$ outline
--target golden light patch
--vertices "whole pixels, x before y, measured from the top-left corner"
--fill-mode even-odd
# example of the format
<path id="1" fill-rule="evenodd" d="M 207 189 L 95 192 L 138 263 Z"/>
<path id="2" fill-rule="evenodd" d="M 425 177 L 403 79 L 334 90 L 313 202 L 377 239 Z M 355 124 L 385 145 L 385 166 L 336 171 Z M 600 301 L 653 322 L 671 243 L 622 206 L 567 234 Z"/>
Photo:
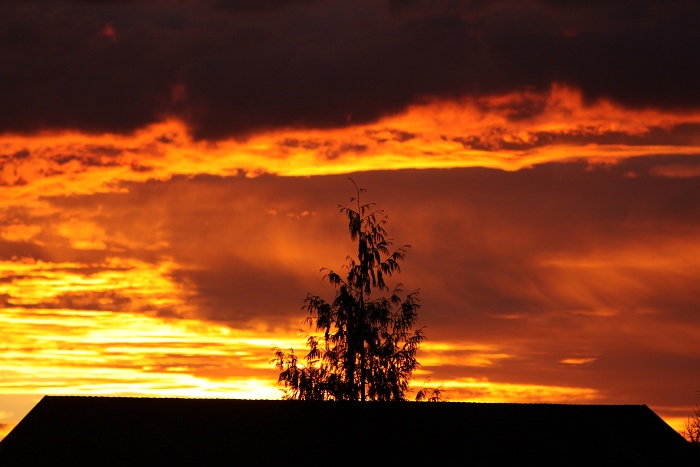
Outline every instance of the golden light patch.
<path id="1" fill-rule="evenodd" d="M 664 416 L 663 419 L 666 423 L 679 433 L 684 431 L 686 427 L 687 417 L 678 417 Z"/>
<path id="2" fill-rule="evenodd" d="M 461 378 L 442 383 L 451 401 L 491 402 L 536 403 L 592 403 L 601 396 L 596 389 L 591 388 L 509 383 L 496 382 L 485 379 L 469 378 Z"/>
<path id="3" fill-rule="evenodd" d="M 0 425 L 0 440 L 4 439 L 12 430 L 16 426 L 16 422 L 12 423 L 10 422 L 1 422 Z"/>
<path id="4" fill-rule="evenodd" d="M 561 363 L 569 365 L 583 365 L 591 363 L 597 360 L 597 358 L 568 358 L 560 360 L 560 364 Z"/>
<path id="5" fill-rule="evenodd" d="M 68 294 L 75 296 L 114 297 L 117 293 L 128 297 L 134 306 L 145 311 L 169 305 L 176 305 L 185 311 L 183 300 L 187 293 L 181 286 L 174 283 L 168 277 L 174 265 L 168 261 L 152 264 L 127 258 L 110 258 L 105 263 L 91 264 L 69 263 L 53 263 L 28 259 L 13 261 L 0 261 L 0 278 L 4 279 L 0 284 L 0 295 L 6 295 L 9 306 L 33 306 L 54 302 L 62 296 Z"/>
<path id="6" fill-rule="evenodd" d="M 166 319 L 137 314 L 90 311 L 7 308 L 0 312 L 0 325 L 4 330 L 4 351 L 0 356 L 0 394 L 30 393 L 35 394 L 130 394 L 199 397 L 279 398 L 279 392 L 274 380 L 274 370 L 269 364 L 272 344 L 278 336 L 261 337 L 257 331 L 240 331 L 188 319 Z M 210 368 L 221 368 L 228 372 L 228 376 L 218 374 L 214 377 L 205 376 Z M 249 371 L 246 377 L 239 373 L 252 369 L 268 369 L 257 377 L 258 371 Z"/>
<path id="7" fill-rule="evenodd" d="M 489 345 L 473 343 L 456 343 L 426 341 L 421 346 L 420 361 L 422 367 L 437 367 L 443 365 L 449 365 L 479 367 L 485 367 L 493 365 L 501 361 L 514 356 L 493 345 Z"/>

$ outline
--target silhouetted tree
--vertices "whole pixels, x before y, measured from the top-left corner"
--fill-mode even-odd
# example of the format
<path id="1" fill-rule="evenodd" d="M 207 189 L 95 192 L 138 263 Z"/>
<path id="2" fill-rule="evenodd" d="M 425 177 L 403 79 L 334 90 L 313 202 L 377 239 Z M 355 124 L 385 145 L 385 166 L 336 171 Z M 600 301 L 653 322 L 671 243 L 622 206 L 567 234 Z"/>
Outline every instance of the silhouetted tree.
<path id="1" fill-rule="evenodd" d="M 696 405 L 693 409 L 693 413 L 689 416 L 686 422 L 685 430 L 681 433 L 687 440 L 700 448 L 700 406 Z"/>
<path id="2" fill-rule="evenodd" d="M 442 402 L 448 400 L 444 395 L 444 385 L 441 384 L 437 387 L 423 387 L 418 391 L 416 395 L 415 400 L 419 402 L 423 401 L 430 402 Z"/>
<path id="3" fill-rule="evenodd" d="M 356 245 L 357 257 L 347 256 L 344 277 L 330 269 L 323 267 L 324 277 L 335 289 L 335 298 L 330 302 L 310 293 L 305 298 L 303 307 L 310 315 L 303 321 L 321 335 L 310 335 L 307 340 L 308 352 L 305 365 L 300 363 L 293 350 L 287 353 L 276 347 L 273 361 L 280 372 L 278 382 L 285 386 L 285 399 L 316 400 L 360 400 L 399 401 L 405 399 L 413 370 L 419 365 L 415 355 L 425 337 L 422 329 L 413 330 L 420 305 L 417 290 L 402 297 L 401 283 L 391 291 L 384 281 L 400 270 L 400 262 L 404 259 L 408 244 L 391 251 L 392 242 L 386 235 L 387 216 L 372 203 L 362 203 L 361 196 L 365 191 L 352 180 L 356 194 L 350 200 L 353 207 L 339 206 L 340 212 L 347 216 L 350 238 Z"/>

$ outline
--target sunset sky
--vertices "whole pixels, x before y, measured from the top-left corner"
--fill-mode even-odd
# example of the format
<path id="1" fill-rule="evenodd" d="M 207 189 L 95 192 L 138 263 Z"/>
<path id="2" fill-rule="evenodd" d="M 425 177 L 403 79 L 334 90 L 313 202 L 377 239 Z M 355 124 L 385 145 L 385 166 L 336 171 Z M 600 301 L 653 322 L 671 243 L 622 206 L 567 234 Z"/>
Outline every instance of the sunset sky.
<path id="1" fill-rule="evenodd" d="M 677 430 L 700 398 L 700 215 L 700 8 L 698 0 L 531 0 L 54 0 L 7 0 L 0 7 L 0 439 L 46 394 L 280 398 L 271 347 L 305 349 L 303 299 L 309 291 L 331 299 L 334 290 L 322 279 L 321 267 L 339 268 L 354 249 L 338 207 L 354 194 L 351 176 L 389 216 L 387 230 L 397 245 L 411 244 L 401 275 L 392 278 L 407 290 L 421 289 L 419 325 L 427 327 L 413 387 L 443 385 L 450 401 L 647 404 Z"/>

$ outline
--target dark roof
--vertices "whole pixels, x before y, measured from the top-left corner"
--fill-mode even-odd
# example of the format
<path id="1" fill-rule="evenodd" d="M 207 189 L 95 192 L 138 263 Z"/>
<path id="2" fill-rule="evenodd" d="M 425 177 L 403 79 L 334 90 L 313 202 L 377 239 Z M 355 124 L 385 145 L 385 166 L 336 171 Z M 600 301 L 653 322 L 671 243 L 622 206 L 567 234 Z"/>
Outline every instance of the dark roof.
<path id="1" fill-rule="evenodd" d="M 250 400 L 45 396 L 0 444 L 0 465 L 303 465 L 459 465 L 494 466 L 527 464 L 541 466 L 653 466 L 694 465 L 696 452 L 683 438 L 644 405 L 499 404 L 446 402 L 436 403 L 357 403 Z"/>

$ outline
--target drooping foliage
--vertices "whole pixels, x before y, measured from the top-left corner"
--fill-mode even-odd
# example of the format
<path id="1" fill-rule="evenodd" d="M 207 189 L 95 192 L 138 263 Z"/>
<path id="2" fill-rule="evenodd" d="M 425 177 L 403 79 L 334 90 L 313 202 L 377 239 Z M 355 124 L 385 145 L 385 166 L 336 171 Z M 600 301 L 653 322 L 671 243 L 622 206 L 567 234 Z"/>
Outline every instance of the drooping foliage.
<path id="1" fill-rule="evenodd" d="M 405 400 L 413 370 L 417 368 L 416 354 L 421 342 L 425 339 L 422 328 L 414 330 L 420 308 L 418 290 L 404 295 L 400 283 L 391 290 L 385 281 L 400 270 L 400 262 L 404 260 L 409 244 L 392 250 L 392 243 L 386 233 L 387 215 L 372 203 L 363 203 L 360 196 L 366 191 L 358 187 L 352 179 L 356 194 L 351 199 L 351 207 L 339 206 L 340 212 L 347 217 L 350 237 L 356 246 L 356 256 L 347 255 L 344 275 L 323 267 L 324 277 L 335 289 L 335 297 L 330 303 L 317 295 L 309 293 L 305 299 L 303 309 L 310 313 L 304 322 L 319 335 L 310 335 L 307 340 L 308 352 L 303 365 L 293 351 L 287 353 L 276 347 L 273 361 L 280 372 L 278 382 L 285 387 L 285 399 L 314 400 L 355 400 L 398 401 Z"/>

